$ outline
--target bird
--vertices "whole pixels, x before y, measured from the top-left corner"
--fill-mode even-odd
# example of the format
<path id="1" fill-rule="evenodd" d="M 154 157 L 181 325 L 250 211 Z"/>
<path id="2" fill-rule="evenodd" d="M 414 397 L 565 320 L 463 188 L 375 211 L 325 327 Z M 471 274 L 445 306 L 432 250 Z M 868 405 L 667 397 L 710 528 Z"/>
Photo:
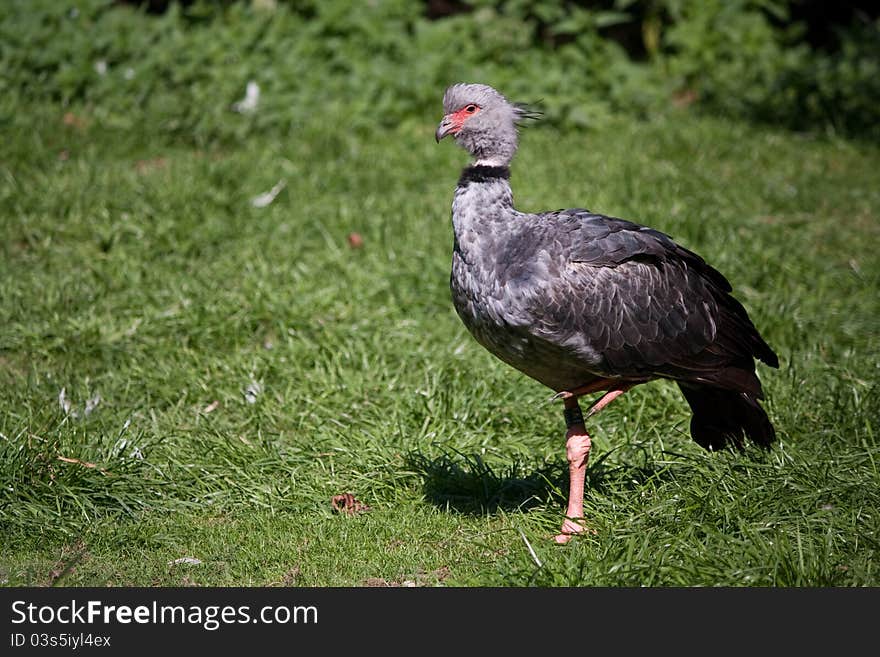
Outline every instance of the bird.
<path id="1" fill-rule="evenodd" d="M 744 449 L 747 442 L 766 448 L 776 439 L 773 425 L 759 402 L 765 396 L 756 372 L 756 360 L 778 369 L 778 357 L 758 332 L 725 276 L 663 232 L 629 221 L 579 208 L 533 213 L 516 210 L 510 183 L 510 166 L 518 147 L 520 125 L 540 115 L 527 105 L 513 102 L 486 84 L 457 83 L 446 88 L 443 98 L 443 117 L 435 132 L 436 143 L 450 135 L 472 158 L 459 177 L 452 201 L 453 246 L 450 285 L 453 305 L 462 322 L 480 345 L 504 362 L 554 391 L 554 398 L 562 399 L 569 481 L 567 510 L 555 542 L 563 544 L 587 530 L 583 509 L 585 477 L 592 442 L 584 422 L 632 387 L 662 378 L 676 382 L 691 410 L 690 435 L 699 445 L 711 451 L 727 448 Z M 584 416 L 578 398 L 598 393 L 602 394 Z"/>

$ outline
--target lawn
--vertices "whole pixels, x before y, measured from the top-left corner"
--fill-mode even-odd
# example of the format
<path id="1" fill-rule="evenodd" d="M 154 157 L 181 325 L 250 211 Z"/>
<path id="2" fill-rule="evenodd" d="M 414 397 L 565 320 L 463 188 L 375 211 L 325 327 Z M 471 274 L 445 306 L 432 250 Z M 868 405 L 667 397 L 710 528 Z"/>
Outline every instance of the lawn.
<path id="1" fill-rule="evenodd" d="M 24 106 L 6 123 L 0 173 L 0 580 L 4 585 L 503 585 L 880 586 L 879 344 L 880 149 L 678 112 L 652 121 L 614 120 L 601 130 L 577 131 L 539 125 L 526 131 L 511 179 L 520 209 L 534 211 L 579 206 L 645 223 L 670 234 L 723 271 L 781 362 L 779 371 L 758 367 L 779 441 L 770 451 L 706 453 L 688 438 L 688 408 L 673 384 L 658 381 L 629 392 L 589 424 L 595 441 L 584 506 L 592 532 L 561 548 L 550 540 L 563 518 L 567 476 L 561 406 L 539 385 L 496 361 L 470 338 L 452 309 L 448 287 L 451 245 L 450 202 L 464 154 L 449 143 L 433 143 L 438 111 L 395 128 L 351 130 L 314 121 L 286 134 L 200 148 L 181 138 L 105 128 L 83 111 Z M 352 516 L 332 510 L 331 498 L 349 492 L 366 507 Z M 251 201 L 282 181 L 275 201 L 258 208 Z"/>

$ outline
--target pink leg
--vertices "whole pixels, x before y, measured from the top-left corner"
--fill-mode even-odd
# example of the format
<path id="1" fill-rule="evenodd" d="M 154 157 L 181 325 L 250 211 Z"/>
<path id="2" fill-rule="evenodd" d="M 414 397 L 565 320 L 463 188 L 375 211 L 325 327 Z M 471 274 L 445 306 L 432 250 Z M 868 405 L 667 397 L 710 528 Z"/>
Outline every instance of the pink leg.
<path id="1" fill-rule="evenodd" d="M 585 475 L 591 446 L 591 441 L 584 425 L 576 397 L 565 398 L 566 420 L 569 427 L 566 434 L 566 451 L 569 464 L 569 494 L 566 519 L 563 523 L 560 534 L 553 539 L 560 544 L 567 543 L 573 535 L 585 531 L 585 527 L 582 522 L 584 517 L 583 506 Z"/>
<path id="2" fill-rule="evenodd" d="M 608 379 L 599 379 L 587 385 L 576 388 L 572 390 L 564 390 L 556 393 L 551 399 L 562 399 L 566 400 L 597 392 L 601 390 L 606 390 L 613 386 L 613 381 Z"/>
<path id="3" fill-rule="evenodd" d="M 613 389 L 609 391 L 587 411 L 587 418 L 599 412 L 614 400 L 632 387 L 632 385 L 623 385 L 618 388 Z"/>

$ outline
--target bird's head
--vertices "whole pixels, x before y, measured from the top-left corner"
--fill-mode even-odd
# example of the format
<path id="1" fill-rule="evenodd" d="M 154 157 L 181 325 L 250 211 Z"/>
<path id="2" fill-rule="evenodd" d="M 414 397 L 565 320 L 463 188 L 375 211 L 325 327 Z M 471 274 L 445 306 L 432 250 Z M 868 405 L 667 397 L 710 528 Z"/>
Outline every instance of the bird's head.
<path id="1" fill-rule="evenodd" d="M 517 125 L 524 119 L 537 118 L 538 114 L 524 105 L 510 102 L 501 94 L 491 87 L 483 84 L 456 84 L 447 88 L 443 98 L 444 116 L 434 136 L 438 142 L 448 135 L 453 135 L 457 143 L 468 151 L 478 164 L 493 166 L 507 166 L 514 156 L 517 146 Z"/>

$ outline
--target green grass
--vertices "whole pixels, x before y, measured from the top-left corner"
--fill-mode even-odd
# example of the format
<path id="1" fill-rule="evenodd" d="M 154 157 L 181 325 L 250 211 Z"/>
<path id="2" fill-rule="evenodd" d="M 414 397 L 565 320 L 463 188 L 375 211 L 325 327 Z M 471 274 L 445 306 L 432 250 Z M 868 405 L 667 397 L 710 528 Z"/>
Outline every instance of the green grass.
<path id="1" fill-rule="evenodd" d="M 770 452 L 705 453 L 689 439 L 687 406 L 673 385 L 659 381 L 632 391 L 591 422 L 594 444 L 585 508 L 594 533 L 559 548 L 550 539 L 562 519 L 566 483 L 561 408 L 547 401 L 549 391 L 494 360 L 471 339 L 451 308 L 448 287 L 451 195 L 464 155 L 450 144 L 433 144 L 434 115 L 398 129 L 355 134 L 343 126 L 305 125 L 281 141 L 261 138 L 204 151 L 162 136 L 63 125 L 60 111 L 22 106 L 6 126 L 0 180 L 0 581 L 8 585 L 372 585 L 732 585 L 875 586 L 880 584 L 878 309 L 880 222 L 880 151 L 848 142 L 822 140 L 681 114 L 645 124 L 619 120 L 600 133 L 560 133 L 546 126 L 526 131 L 512 179 L 519 207 L 528 211 L 580 206 L 636 220 L 668 232 L 723 271 L 783 364 L 779 371 L 759 368 L 780 440 Z M 371 510 L 351 518 L 331 511 L 332 495 L 353 492 Z M 271 206 L 254 209 L 249 200 L 283 179 L 287 185 Z M 348 247 L 350 232 L 363 235 L 363 248 Z M 198 558 L 200 565 L 170 564 L 181 557 Z M 88 415 L 84 404 L 98 394 L 101 400 Z M 245 392 L 255 382 L 259 391 L 251 404 Z M 72 413 L 61 409 L 62 388 Z"/>

